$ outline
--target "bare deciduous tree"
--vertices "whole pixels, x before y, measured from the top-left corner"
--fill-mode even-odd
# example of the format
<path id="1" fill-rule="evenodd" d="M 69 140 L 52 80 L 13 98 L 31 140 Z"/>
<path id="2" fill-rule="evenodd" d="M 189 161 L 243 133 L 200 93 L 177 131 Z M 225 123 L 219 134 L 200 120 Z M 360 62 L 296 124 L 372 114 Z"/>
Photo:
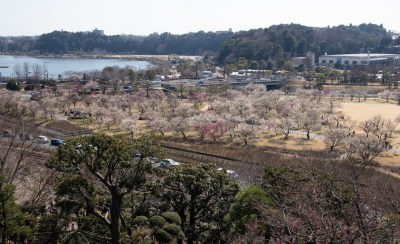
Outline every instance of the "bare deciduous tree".
<path id="1" fill-rule="evenodd" d="M 32 64 L 32 68 L 33 78 L 34 78 L 36 82 L 40 82 L 39 81 L 43 73 L 42 66 L 41 66 L 38 64 L 34 64 L 33 66 Z"/>
<path id="2" fill-rule="evenodd" d="M 342 146 L 344 141 L 345 141 L 348 136 L 348 132 L 344 128 L 328 127 L 330 128 L 323 133 L 325 143 L 328 145 L 330 152 L 333 152 L 334 149 L 339 146 Z"/>
<path id="3" fill-rule="evenodd" d="M 23 72 L 22 67 L 19 63 L 15 65 L 14 64 L 13 71 L 17 78 L 17 80 L 20 80 L 23 76 Z"/>

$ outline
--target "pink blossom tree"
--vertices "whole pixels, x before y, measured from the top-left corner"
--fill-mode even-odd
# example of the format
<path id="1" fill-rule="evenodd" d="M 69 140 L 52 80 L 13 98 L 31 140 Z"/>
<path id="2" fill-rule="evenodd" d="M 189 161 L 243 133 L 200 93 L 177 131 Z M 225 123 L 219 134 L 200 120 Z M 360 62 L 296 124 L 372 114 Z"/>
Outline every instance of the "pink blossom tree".
<path id="1" fill-rule="evenodd" d="M 189 124 L 199 135 L 202 141 L 205 138 L 206 134 L 206 128 L 208 123 L 215 119 L 215 115 L 214 117 L 213 114 L 209 113 L 200 113 L 202 114 L 195 115 L 189 118 Z"/>
<path id="2" fill-rule="evenodd" d="M 205 127 L 205 133 L 204 131 L 205 136 L 211 137 L 212 138 L 214 142 L 218 139 L 216 138 L 220 138 L 227 132 L 227 128 L 225 120 L 221 119 L 219 119 L 215 121 L 208 122 Z"/>
<path id="3" fill-rule="evenodd" d="M 82 85 L 84 86 L 82 87 L 85 93 L 87 92 L 89 93 L 93 91 L 94 89 L 99 88 L 99 85 L 97 81 L 93 80 L 89 80 L 86 84 Z"/>
<path id="4" fill-rule="evenodd" d="M 189 99 L 193 104 L 194 108 L 198 109 L 199 108 L 207 101 L 208 97 L 206 93 L 204 92 L 196 91 L 192 93 L 191 93 L 189 97 Z"/>

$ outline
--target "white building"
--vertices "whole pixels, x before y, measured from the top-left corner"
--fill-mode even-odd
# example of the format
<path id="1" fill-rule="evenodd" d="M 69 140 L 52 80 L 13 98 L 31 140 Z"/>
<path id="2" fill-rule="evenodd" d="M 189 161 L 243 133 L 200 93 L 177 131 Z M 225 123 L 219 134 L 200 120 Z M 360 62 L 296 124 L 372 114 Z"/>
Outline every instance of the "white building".
<path id="1" fill-rule="evenodd" d="M 210 71 L 202 71 L 200 74 L 200 78 L 204 78 L 204 79 L 208 78 L 212 78 L 213 77 L 213 73 Z"/>
<path id="2" fill-rule="evenodd" d="M 365 65 L 375 65 L 381 64 L 381 65 L 393 63 L 400 63 L 400 54 L 388 54 L 366 53 L 362 53 L 360 54 L 345 54 L 329 55 L 325 54 L 319 58 L 319 64 L 321 65 L 333 67 L 336 63 L 344 66 Z"/>

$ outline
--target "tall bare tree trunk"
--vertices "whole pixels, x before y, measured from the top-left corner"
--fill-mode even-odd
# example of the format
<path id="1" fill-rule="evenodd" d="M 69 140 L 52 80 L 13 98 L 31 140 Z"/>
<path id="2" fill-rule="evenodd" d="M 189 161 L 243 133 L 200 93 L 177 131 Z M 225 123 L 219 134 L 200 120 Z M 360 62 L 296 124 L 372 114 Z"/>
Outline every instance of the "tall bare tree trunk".
<path id="1" fill-rule="evenodd" d="M 115 186 L 111 189 L 112 201 L 110 210 L 111 220 L 110 230 L 111 232 L 111 243 L 114 244 L 120 244 L 120 236 L 119 221 L 121 212 L 122 204 L 122 198 L 118 193 L 118 191 Z"/>

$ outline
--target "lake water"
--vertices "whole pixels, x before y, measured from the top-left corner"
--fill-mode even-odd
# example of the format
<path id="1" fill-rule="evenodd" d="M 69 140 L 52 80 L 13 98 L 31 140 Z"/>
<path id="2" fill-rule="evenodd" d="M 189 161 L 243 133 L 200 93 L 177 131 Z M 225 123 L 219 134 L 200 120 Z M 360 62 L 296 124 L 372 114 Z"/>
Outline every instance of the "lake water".
<path id="1" fill-rule="evenodd" d="M 57 79 L 58 75 L 63 75 L 67 72 L 71 71 L 80 72 L 87 72 L 95 70 L 101 70 L 105 67 L 110 66 L 115 66 L 124 67 L 128 66 L 133 68 L 137 70 L 144 69 L 148 69 L 151 65 L 149 62 L 137 60 L 125 59 L 101 59 L 79 58 L 40 58 L 24 56 L 18 56 L 0 55 L 0 70 L 2 77 L 10 77 L 15 76 L 13 69 L 16 64 L 20 64 L 22 68 L 25 62 L 31 66 L 37 64 L 43 67 L 43 65 L 45 66 L 49 75 L 48 78 Z"/>

